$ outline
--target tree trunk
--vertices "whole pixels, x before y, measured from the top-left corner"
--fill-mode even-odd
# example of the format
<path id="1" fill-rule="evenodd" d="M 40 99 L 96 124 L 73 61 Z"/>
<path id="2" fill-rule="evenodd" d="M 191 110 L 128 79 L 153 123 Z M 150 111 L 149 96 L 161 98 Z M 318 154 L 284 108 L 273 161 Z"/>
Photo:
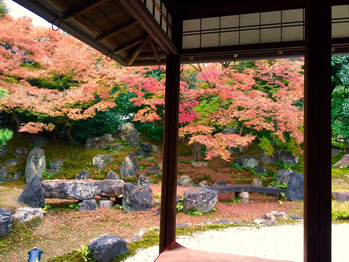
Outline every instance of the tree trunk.
<path id="1" fill-rule="evenodd" d="M 14 121 L 16 125 L 16 129 L 15 131 L 16 137 L 20 137 L 21 133 L 20 134 L 19 129 L 21 124 L 21 120 L 20 120 L 15 112 L 12 113 L 12 118 Z"/>
<path id="2" fill-rule="evenodd" d="M 196 163 L 196 161 L 200 161 L 201 154 L 201 150 L 202 146 L 200 143 L 194 142 L 192 146 L 192 151 L 193 159 Z"/>
<path id="3" fill-rule="evenodd" d="M 67 126 L 67 130 L 66 133 L 68 138 L 72 143 L 77 144 L 77 141 L 72 137 L 71 130 L 71 126 Z"/>

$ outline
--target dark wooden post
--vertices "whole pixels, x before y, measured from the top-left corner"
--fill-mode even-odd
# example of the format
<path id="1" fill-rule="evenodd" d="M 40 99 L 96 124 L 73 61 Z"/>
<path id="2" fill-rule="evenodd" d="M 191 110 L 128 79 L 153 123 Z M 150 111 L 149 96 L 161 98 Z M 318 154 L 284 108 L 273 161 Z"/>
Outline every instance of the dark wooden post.
<path id="1" fill-rule="evenodd" d="M 320 2 L 316 0 L 307 0 L 306 10 L 305 75 L 305 161 L 304 169 L 305 173 L 305 189 L 304 196 L 305 200 L 304 229 L 304 260 L 307 262 L 331 261 L 331 91 L 331 6 L 329 0 L 325 0 Z"/>
<path id="2" fill-rule="evenodd" d="M 164 130 L 162 180 L 161 203 L 160 226 L 160 236 L 159 251 L 162 252 L 163 250 L 170 241 L 175 239 L 176 219 L 176 204 L 177 182 L 178 143 L 178 127 L 179 105 L 180 75 L 180 61 L 178 55 L 167 55 L 166 72 L 166 82 L 165 105 L 165 123 Z"/>

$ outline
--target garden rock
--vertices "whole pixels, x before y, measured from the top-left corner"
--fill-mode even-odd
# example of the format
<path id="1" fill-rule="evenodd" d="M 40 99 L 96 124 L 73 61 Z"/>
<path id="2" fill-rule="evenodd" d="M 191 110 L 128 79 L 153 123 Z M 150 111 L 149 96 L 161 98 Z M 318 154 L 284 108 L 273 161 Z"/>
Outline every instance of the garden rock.
<path id="1" fill-rule="evenodd" d="M 268 173 L 268 169 L 262 166 L 258 166 L 254 168 L 254 172 L 255 171 L 257 175 L 262 174 L 266 174 Z"/>
<path id="2" fill-rule="evenodd" d="M 99 204 L 100 208 L 110 209 L 111 205 L 112 207 L 113 201 L 111 200 L 101 199 L 100 201 L 99 199 Z"/>
<path id="3" fill-rule="evenodd" d="M 214 221 L 213 224 L 222 225 L 228 225 L 235 224 L 239 224 L 241 223 L 236 221 L 230 220 L 217 220 L 219 221 Z"/>
<path id="4" fill-rule="evenodd" d="M 0 146 L 0 157 L 4 156 L 8 151 L 8 149 L 9 149 L 7 145 L 3 145 L 5 146 Z"/>
<path id="5" fill-rule="evenodd" d="M 139 146 L 140 148 L 135 151 L 136 155 L 142 157 L 147 157 L 151 154 L 152 150 L 152 145 L 149 143 L 140 143 Z"/>
<path id="6" fill-rule="evenodd" d="M 217 191 L 212 190 L 205 188 L 200 187 L 200 188 L 189 189 L 185 191 L 184 195 L 183 204 L 183 211 L 188 213 L 188 212 L 192 210 L 196 210 L 202 213 L 206 213 L 211 211 L 215 205 L 217 201 L 218 197 Z"/>
<path id="7" fill-rule="evenodd" d="M 240 153 L 244 153 L 248 151 L 248 147 L 246 146 L 239 146 L 238 149 L 239 147 L 239 151 Z"/>
<path id="8" fill-rule="evenodd" d="M 267 219 L 255 219 L 253 222 L 253 224 L 260 225 L 271 226 L 275 225 L 275 222 Z"/>
<path id="9" fill-rule="evenodd" d="M 111 144 L 112 145 L 115 143 L 113 138 L 111 134 L 104 134 L 103 136 L 97 137 L 87 138 L 86 141 L 85 145 L 85 149 L 104 149 L 108 147 L 111 148 Z"/>
<path id="10" fill-rule="evenodd" d="M 303 200 L 304 199 L 303 195 L 304 187 L 304 175 L 302 174 L 296 173 L 294 172 L 290 174 L 290 178 L 288 184 L 288 186 L 286 192 L 286 197 L 288 200 L 295 201 Z"/>
<path id="11" fill-rule="evenodd" d="M 249 201 L 249 193 L 247 192 L 239 192 L 236 194 L 238 198 L 241 202 L 242 203 L 248 203 Z"/>
<path id="12" fill-rule="evenodd" d="M 37 174 L 27 185 L 20 196 L 19 195 L 18 201 L 28 205 L 29 206 L 35 208 L 44 208 L 45 204 L 44 199 L 44 191 L 41 182 L 40 178 Z"/>
<path id="13" fill-rule="evenodd" d="M 17 166 L 19 162 L 19 160 L 15 159 L 10 159 L 5 162 L 6 166 L 11 167 Z"/>
<path id="14" fill-rule="evenodd" d="M 114 172 L 115 171 L 110 170 L 107 174 L 107 178 L 105 179 L 112 180 L 119 180 L 120 178 L 121 177 Z"/>
<path id="15" fill-rule="evenodd" d="M 84 171 L 80 171 L 75 177 L 75 179 L 80 180 L 86 180 L 90 179 L 90 174 L 88 170 L 82 170 Z"/>
<path id="16" fill-rule="evenodd" d="M 112 159 L 111 158 L 109 155 L 105 155 L 99 154 L 95 156 L 92 161 L 93 166 L 99 170 L 103 169 L 106 165 L 110 163 Z"/>
<path id="17" fill-rule="evenodd" d="M 27 159 L 25 171 L 26 181 L 27 183 L 31 181 L 33 177 L 37 175 L 41 177 L 42 173 L 47 171 L 46 170 L 46 159 L 44 154 L 44 150 L 38 147 L 35 147 L 29 154 L 28 158 Z"/>
<path id="18" fill-rule="evenodd" d="M 46 180 L 42 182 L 42 186 L 44 190 L 44 194 L 45 198 L 73 199 L 79 200 L 83 200 L 90 199 L 94 198 L 96 189 L 95 188 L 91 181 L 67 180 Z"/>
<path id="19" fill-rule="evenodd" d="M 138 185 L 142 186 L 144 185 L 148 185 L 152 184 L 149 179 L 145 174 L 142 173 L 138 175 L 137 184 Z"/>
<path id="20" fill-rule="evenodd" d="M 228 183 L 225 181 L 216 181 L 213 186 L 226 186 Z"/>
<path id="21" fill-rule="evenodd" d="M 129 250 L 127 246 L 126 241 L 122 238 L 118 236 L 110 234 L 111 233 L 107 233 L 92 239 L 88 244 L 88 247 L 94 259 L 99 262 L 107 262 L 121 254 L 127 253 Z"/>
<path id="22" fill-rule="evenodd" d="M 4 166 L 3 167 L 0 163 L 0 183 L 2 183 L 6 180 L 8 173 L 8 168 Z"/>
<path id="23" fill-rule="evenodd" d="M 340 152 L 340 150 L 338 149 L 332 148 L 331 151 L 331 157 L 336 157 Z"/>
<path id="24" fill-rule="evenodd" d="M 158 166 L 161 171 L 162 169 L 162 163 L 158 163 L 157 166 Z"/>
<path id="25" fill-rule="evenodd" d="M 12 226 L 13 218 L 13 214 L 9 209 L 1 208 L 0 209 L 0 237 L 2 237 L 8 235 L 11 230 Z"/>
<path id="26" fill-rule="evenodd" d="M 235 159 L 234 158 L 234 163 L 242 167 L 242 166 L 250 168 L 254 168 L 258 166 L 259 162 L 257 158 L 256 157 L 248 156 L 242 156 L 242 157 Z"/>
<path id="27" fill-rule="evenodd" d="M 276 180 L 277 184 L 281 184 L 285 183 L 288 184 L 290 178 L 290 174 L 294 173 L 293 172 L 292 170 L 288 169 L 282 169 L 277 172 L 277 176 Z"/>
<path id="28" fill-rule="evenodd" d="M 265 151 L 262 151 L 259 156 L 261 161 L 265 164 L 268 165 L 270 165 L 272 163 L 276 163 L 276 161 L 277 159 L 275 154 L 269 155 L 266 154 Z"/>
<path id="29" fill-rule="evenodd" d="M 24 175 L 20 172 L 18 172 L 14 174 L 12 178 L 12 181 L 16 181 L 20 180 L 23 176 Z"/>
<path id="30" fill-rule="evenodd" d="M 192 179 L 188 176 L 187 175 L 184 175 L 180 176 L 177 180 L 177 184 L 180 186 L 189 186 L 193 183 Z"/>
<path id="31" fill-rule="evenodd" d="M 91 199 L 87 200 L 83 200 L 81 203 L 77 204 L 79 205 L 78 211 L 92 211 L 97 210 L 98 206 L 97 207 L 97 203 L 95 199 Z"/>
<path id="32" fill-rule="evenodd" d="M 26 155 L 27 154 L 27 150 L 23 148 L 18 148 L 17 150 L 16 148 L 13 152 L 13 154 L 17 157 L 22 157 Z"/>
<path id="33" fill-rule="evenodd" d="M 117 152 L 119 152 L 123 150 L 123 146 L 121 144 L 117 143 L 112 143 L 114 144 L 110 144 L 109 149 L 113 150 Z"/>
<path id="34" fill-rule="evenodd" d="M 155 154 L 159 154 L 160 153 L 160 149 L 155 145 L 152 145 L 152 150 Z"/>
<path id="35" fill-rule="evenodd" d="M 208 182 L 206 180 L 202 180 L 204 181 L 199 182 L 198 186 L 201 187 L 203 187 L 208 185 Z"/>
<path id="36" fill-rule="evenodd" d="M 120 167 L 120 175 L 127 178 L 128 177 L 134 176 L 139 171 L 139 167 L 137 163 L 136 159 L 134 156 L 134 154 L 130 153 L 125 159 L 122 163 Z"/>
<path id="37" fill-rule="evenodd" d="M 349 192 L 332 192 L 332 195 L 335 200 L 341 202 L 349 201 Z"/>
<path id="38" fill-rule="evenodd" d="M 263 186 L 262 181 L 262 179 L 260 178 L 254 178 L 252 181 L 252 186 L 256 186 L 260 187 Z"/>
<path id="39" fill-rule="evenodd" d="M 95 194 L 104 197 L 117 197 L 121 195 L 122 193 L 123 187 L 125 183 L 123 180 L 96 180 L 95 182 L 94 180 Z"/>
<path id="40" fill-rule="evenodd" d="M 130 183 L 126 183 L 124 186 L 122 203 L 123 203 L 124 210 L 128 213 L 136 211 L 146 211 L 152 208 L 153 208 L 152 199 L 152 194 L 151 196 L 152 191 L 150 187 L 148 185 L 142 186 L 136 186 Z"/>
<path id="41" fill-rule="evenodd" d="M 46 137 L 37 135 L 33 135 L 29 138 L 29 142 L 33 145 L 37 147 L 42 147 L 48 144 L 48 139 Z"/>
<path id="42" fill-rule="evenodd" d="M 125 142 L 126 142 L 132 147 L 137 147 L 137 146 L 139 143 L 139 135 L 137 131 L 132 123 L 127 123 L 123 125 L 122 126 L 120 129 L 120 139 Z"/>
<path id="43" fill-rule="evenodd" d="M 195 167 L 207 167 L 208 165 L 208 163 L 206 162 L 192 162 L 192 166 Z"/>
<path id="44" fill-rule="evenodd" d="M 277 160 L 279 160 L 283 166 L 284 165 L 295 166 L 299 161 L 300 160 L 300 156 L 299 154 L 293 155 L 290 151 L 286 150 L 280 150 L 276 152 Z"/>
<path id="45" fill-rule="evenodd" d="M 150 166 L 152 167 L 148 167 L 147 166 L 146 171 L 154 175 L 155 174 L 159 174 L 162 172 L 155 166 Z"/>
<path id="46" fill-rule="evenodd" d="M 23 207 L 17 209 L 15 214 L 14 217 L 22 222 L 26 222 L 31 220 L 32 219 L 37 218 L 37 217 L 42 219 L 44 215 L 43 213 L 43 209 L 41 208 L 37 208 Z"/>
<path id="47" fill-rule="evenodd" d="M 63 166 L 64 165 L 64 161 L 60 160 L 52 160 L 50 164 L 50 172 L 51 174 L 55 174 L 59 172 Z"/>
<path id="48" fill-rule="evenodd" d="M 276 222 L 277 219 L 282 219 L 287 220 L 288 218 L 285 212 L 272 211 L 272 212 L 266 214 L 262 216 L 262 219 L 269 220 L 275 222 Z"/>
<path id="49" fill-rule="evenodd" d="M 333 167 L 341 168 L 339 167 L 343 168 L 347 168 L 349 165 L 349 154 L 345 154 L 341 159 L 342 160 L 338 161 L 335 165 L 334 163 Z"/>

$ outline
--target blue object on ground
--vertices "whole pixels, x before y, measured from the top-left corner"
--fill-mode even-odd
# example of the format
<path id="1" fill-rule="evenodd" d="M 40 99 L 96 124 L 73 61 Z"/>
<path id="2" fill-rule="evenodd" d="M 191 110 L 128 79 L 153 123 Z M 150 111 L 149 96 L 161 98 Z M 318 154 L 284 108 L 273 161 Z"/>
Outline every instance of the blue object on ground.
<path id="1" fill-rule="evenodd" d="M 42 251 L 36 247 L 35 247 L 27 253 L 29 254 L 28 262 L 40 262 L 41 256 L 41 254 L 44 252 Z"/>

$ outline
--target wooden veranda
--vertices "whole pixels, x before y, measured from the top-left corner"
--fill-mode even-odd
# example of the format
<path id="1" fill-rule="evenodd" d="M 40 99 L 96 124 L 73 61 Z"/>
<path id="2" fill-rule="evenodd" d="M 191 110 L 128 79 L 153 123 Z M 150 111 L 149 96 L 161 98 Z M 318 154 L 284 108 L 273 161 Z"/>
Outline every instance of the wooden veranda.
<path id="1" fill-rule="evenodd" d="M 15 1 L 84 42 L 125 66 L 167 64 L 166 85 L 166 108 L 164 142 L 163 171 L 160 228 L 160 251 L 175 238 L 178 122 L 179 88 L 180 64 L 214 61 L 224 61 L 301 56 L 305 57 L 305 165 L 304 261 L 308 262 L 331 261 L 331 78 L 331 55 L 345 53 L 349 51 L 349 2 L 341 0 L 287 0 L 283 1 L 269 0 L 262 1 L 252 0 L 109 0 L 15 0 Z"/>

